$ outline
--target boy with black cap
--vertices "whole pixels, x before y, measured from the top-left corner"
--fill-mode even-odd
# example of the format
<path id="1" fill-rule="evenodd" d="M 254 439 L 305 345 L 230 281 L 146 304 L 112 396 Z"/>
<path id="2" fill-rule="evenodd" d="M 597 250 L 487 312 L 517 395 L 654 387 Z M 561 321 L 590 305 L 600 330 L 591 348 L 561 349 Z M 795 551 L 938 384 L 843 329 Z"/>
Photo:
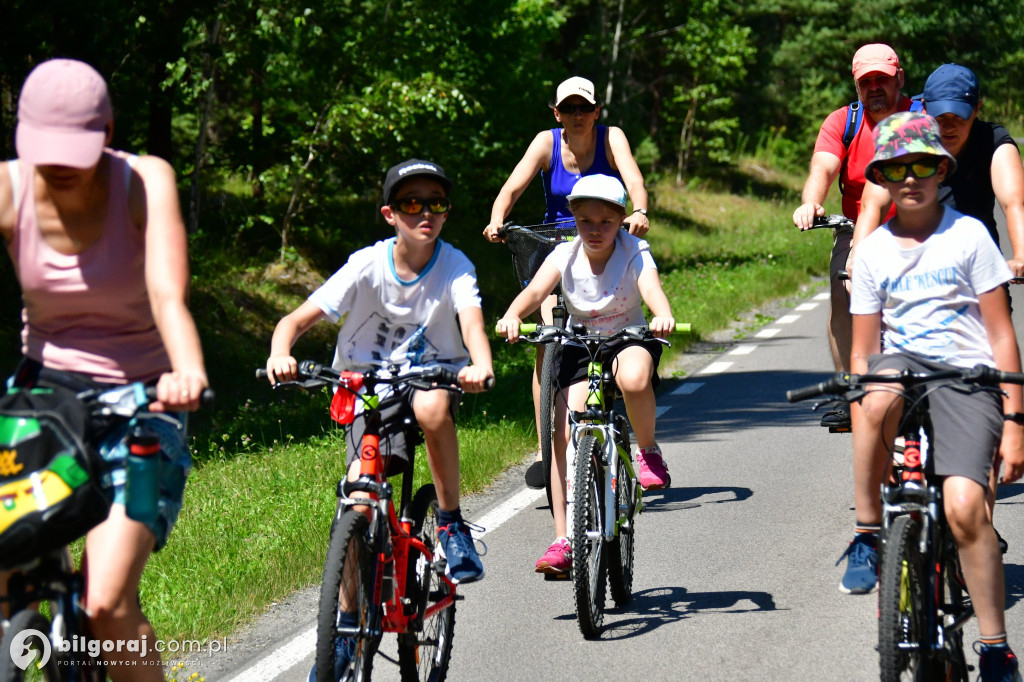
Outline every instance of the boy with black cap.
<path id="1" fill-rule="evenodd" d="M 905 112 L 892 115 L 880 123 L 876 132 L 876 154 L 864 173 L 869 181 L 885 186 L 894 199 L 897 215 L 865 239 L 857 252 L 851 299 L 853 322 L 851 371 L 856 374 L 913 372 L 970 367 L 980 363 L 1011 372 L 1020 372 L 1020 358 L 1007 299 L 1001 288 L 1012 274 L 981 222 L 938 203 L 938 184 L 958 167 L 955 158 L 943 146 L 936 121 L 925 114 Z M 1005 481 L 1018 480 L 1024 471 L 1024 403 L 1021 386 L 1003 384 L 1004 396 L 986 392 L 964 393 L 944 386 L 928 394 L 931 427 L 929 457 L 942 483 L 945 514 L 958 546 L 963 574 L 979 622 L 981 681 L 1020 681 L 1017 659 L 1007 645 L 1004 614 L 1005 592 L 1001 556 L 986 506 L 986 492 L 995 453 L 1002 454 Z M 882 518 L 879 489 L 902 410 L 903 396 L 887 390 L 869 390 L 852 412 L 857 533 L 848 551 L 851 557 L 843 584 L 844 592 L 869 592 L 876 584 L 878 528 Z"/>
<path id="2" fill-rule="evenodd" d="M 474 267 L 465 254 L 438 238 L 452 205 L 448 196 L 452 183 L 438 164 L 413 158 L 391 167 L 384 180 L 382 216 L 396 231 L 396 236 L 352 253 L 345 265 L 301 305 L 277 324 L 266 368 L 272 383 L 295 378 L 298 365 L 290 350 L 297 338 L 321 319 L 341 324 L 333 365 L 336 369 L 360 371 L 385 365 L 398 370 L 440 365 L 457 372 L 463 390 L 479 393 L 493 376 L 491 353 L 485 331 Z M 423 431 L 429 462 L 440 504 L 439 545 L 447 560 L 446 572 L 455 583 L 477 581 L 485 574 L 470 533 L 459 509 L 459 450 L 453 416 L 457 407 L 448 391 L 413 391 L 393 414 L 385 410 L 382 436 L 390 438 L 392 460 L 404 454 L 402 418 L 412 413 Z M 358 447 L 362 434 L 362 420 L 356 419 L 348 433 L 350 477 L 358 476 Z"/>

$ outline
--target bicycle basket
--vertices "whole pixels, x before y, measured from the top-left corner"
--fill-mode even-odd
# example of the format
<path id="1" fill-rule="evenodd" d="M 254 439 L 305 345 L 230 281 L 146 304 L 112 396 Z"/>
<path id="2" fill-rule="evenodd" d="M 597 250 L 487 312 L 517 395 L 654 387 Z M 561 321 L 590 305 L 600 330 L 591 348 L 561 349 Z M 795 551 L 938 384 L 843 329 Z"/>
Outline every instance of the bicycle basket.
<path id="1" fill-rule="evenodd" d="M 538 269 L 545 259 L 558 244 L 574 240 L 578 234 L 576 227 L 573 223 L 572 226 L 559 228 L 552 225 L 538 226 L 523 230 L 513 230 L 508 233 L 506 240 L 507 245 L 512 252 L 517 280 L 521 288 L 525 288 L 536 274 Z"/>
<path id="2" fill-rule="evenodd" d="M 72 542 L 105 519 L 111 502 L 103 493 L 98 479 L 104 463 L 97 452 L 83 441 L 88 416 L 86 409 L 69 389 L 60 388 L 11 391 L 0 398 L 0 569 L 10 569 Z"/>

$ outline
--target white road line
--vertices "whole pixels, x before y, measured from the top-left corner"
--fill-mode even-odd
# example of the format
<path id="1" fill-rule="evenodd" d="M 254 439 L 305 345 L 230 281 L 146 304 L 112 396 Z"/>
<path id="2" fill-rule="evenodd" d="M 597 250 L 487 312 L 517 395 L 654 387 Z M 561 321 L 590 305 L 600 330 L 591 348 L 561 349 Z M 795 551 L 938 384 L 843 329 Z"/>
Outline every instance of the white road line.
<path id="1" fill-rule="evenodd" d="M 663 414 L 671 409 L 671 406 L 656 406 L 656 418 L 660 418 Z"/>
<path id="2" fill-rule="evenodd" d="M 705 385 L 703 382 L 687 381 L 671 392 L 671 395 L 688 395 L 695 392 Z"/>
<path id="3" fill-rule="evenodd" d="M 777 335 L 781 330 L 777 328 L 767 328 L 769 329 L 764 329 L 756 333 L 754 337 L 763 338 L 771 338 Z"/>
<path id="4" fill-rule="evenodd" d="M 757 348 L 757 344 L 740 344 L 728 353 L 730 355 L 747 355 Z"/>
<path id="5" fill-rule="evenodd" d="M 300 633 L 249 668 L 227 682 L 248 682 L 252 680 L 273 680 L 302 661 L 315 651 L 316 641 L 316 628 L 314 627 Z"/>
<path id="6" fill-rule="evenodd" d="M 824 292 L 818 294 L 813 297 L 813 300 L 822 301 L 830 300 L 831 296 L 831 292 Z"/>
<path id="7" fill-rule="evenodd" d="M 805 303 L 798 305 L 795 309 L 796 311 L 801 312 L 813 310 L 818 307 L 818 303 Z"/>
<path id="8" fill-rule="evenodd" d="M 776 324 L 790 324 L 799 320 L 800 316 L 798 315 L 786 315 L 776 320 Z"/>
<path id="9" fill-rule="evenodd" d="M 477 525 L 481 526 L 486 530 L 473 533 L 474 538 L 479 538 L 496 529 L 520 511 L 529 506 L 540 497 L 545 494 L 544 491 L 525 488 L 511 498 L 507 500 L 480 518 L 472 522 Z"/>
<path id="10" fill-rule="evenodd" d="M 700 373 L 703 374 L 714 374 L 723 372 L 732 366 L 733 362 L 714 362 L 703 369 Z"/>

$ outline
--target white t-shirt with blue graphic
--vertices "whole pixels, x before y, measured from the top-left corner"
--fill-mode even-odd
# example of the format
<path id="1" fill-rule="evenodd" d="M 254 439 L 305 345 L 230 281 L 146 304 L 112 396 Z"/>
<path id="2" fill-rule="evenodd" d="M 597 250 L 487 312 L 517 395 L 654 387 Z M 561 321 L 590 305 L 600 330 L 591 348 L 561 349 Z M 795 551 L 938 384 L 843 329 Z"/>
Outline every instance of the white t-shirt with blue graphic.
<path id="1" fill-rule="evenodd" d="M 1011 279 L 1012 274 L 1001 253 L 980 221 L 945 207 L 939 228 L 925 242 L 912 248 L 902 248 L 890 231 L 888 222 L 863 240 L 856 248 L 850 310 L 852 314 L 882 314 L 884 353 L 909 352 L 960 367 L 971 367 L 981 362 L 994 367 L 994 359 L 980 311 L 978 297 Z"/>
<path id="2" fill-rule="evenodd" d="M 352 253 L 345 265 L 309 297 L 332 322 L 344 321 L 339 331 L 333 366 L 337 369 L 361 371 L 386 365 L 399 370 L 440 365 L 456 372 L 469 363 L 469 356 L 463 342 L 456 314 L 466 308 L 481 307 L 474 266 L 462 252 L 439 239 L 431 261 L 413 281 L 401 281 L 395 272 L 392 251 L 396 238 L 390 238 Z"/>

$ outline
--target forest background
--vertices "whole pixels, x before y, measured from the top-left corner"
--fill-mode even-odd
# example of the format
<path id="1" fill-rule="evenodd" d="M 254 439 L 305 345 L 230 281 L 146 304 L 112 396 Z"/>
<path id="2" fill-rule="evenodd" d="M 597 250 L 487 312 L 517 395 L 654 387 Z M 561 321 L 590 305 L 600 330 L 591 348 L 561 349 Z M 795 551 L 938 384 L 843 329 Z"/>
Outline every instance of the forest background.
<path id="1" fill-rule="evenodd" d="M 192 428 L 197 465 L 173 542 L 151 562 L 144 579 L 142 600 L 161 633 L 196 636 L 224 632 L 297 586 L 317 582 L 339 466 L 339 442 L 325 430 L 324 396 L 277 395 L 256 384 L 251 370 L 264 364 L 274 323 L 340 265 L 353 249 L 394 234 L 380 217 L 380 183 L 387 167 L 409 156 L 436 160 L 456 181 L 444 237 L 466 252 L 477 266 L 487 320 L 496 320 L 517 290 L 508 251 L 481 239 L 495 195 L 537 131 L 556 126 L 549 107 L 557 83 L 573 74 L 593 79 L 603 103 L 602 122 L 625 130 L 650 191 L 651 243 L 677 319 L 693 322 L 698 336 L 721 328 L 762 300 L 792 293 L 827 264 L 828 235 L 798 235 L 790 220 L 819 124 L 828 113 L 856 98 L 849 62 L 860 44 L 883 41 L 896 47 L 906 74 L 906 95 L 917 95 L 931 70 L 950 60 L 973 68 L 982 83 L 983 118 L 1024 132 L 1024 5 L 1018 0 L 501 0 L 278 0 L 92 0 L 5 0 L 2 12 L 7 31 L 0 45 L 0 155 L 13 158 L 18 92 L 32 66 L 51 57 L 73 57 L 92 63 L 108 80 L 115 109 L 115 148 L 163 156 L 175 167 L 191 242 L 192 300 L 218 405 L 197 415 Z M 464 489 L 479 489 L 535 446 L 528 388 L 532 353 L 494 343 L 501 391 L 468 398 L 460 414 Z M 18 358 L 21 302 L 9 259 L 0 257 L 0 376 L 7 376 Z M 335 331 L 320 324 L 299 343 L 295 355 L 329 361 Z M 510 216 L 525 225 L 541 221 L 544 196 L 537 179 Z"/>

